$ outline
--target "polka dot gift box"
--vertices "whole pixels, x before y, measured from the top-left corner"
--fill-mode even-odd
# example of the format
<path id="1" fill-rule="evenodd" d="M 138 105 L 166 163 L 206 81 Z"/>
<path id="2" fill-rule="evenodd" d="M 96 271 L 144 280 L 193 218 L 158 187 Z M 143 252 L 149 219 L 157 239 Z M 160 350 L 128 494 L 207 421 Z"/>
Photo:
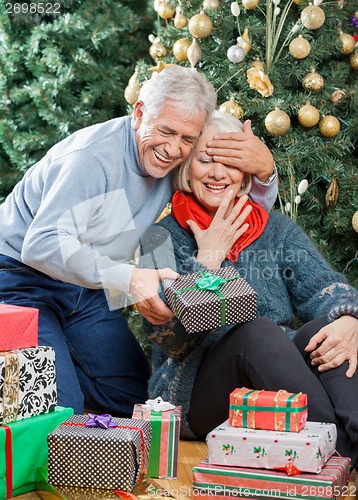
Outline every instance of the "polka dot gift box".
<path id="1" fill-rule="evenodd" d="M 235 323 L 240 323 L 252 320 L 256 317 L 256 293 L 246 281 L 240 277 L 233 266 L 227 267 L 182 276 L 176 280 L 163 279 L 163 286 L 168 305 L 189 333 L 199 332 Z"/>
<path id="2" fill-rule="evenodd" d="M 73 415 L 48 435 L 48 480 L 50 484 L 61 486 L 85 487 L 114 490 L 131 491 L 136 484 L 141 474 L 145 472 L 147 467 L 151 434 L 151 425 L 148 421 L 123 418 L 113 418 L 109 415 Z"/>
<path id="3" fill-rule="evenodd" d="M 38 309 L 34 308 L 19 306 L 4 304 L 0 304 L 0 351 L 6 351 L 10 350 L 34 347 L 38 345 Z"/>

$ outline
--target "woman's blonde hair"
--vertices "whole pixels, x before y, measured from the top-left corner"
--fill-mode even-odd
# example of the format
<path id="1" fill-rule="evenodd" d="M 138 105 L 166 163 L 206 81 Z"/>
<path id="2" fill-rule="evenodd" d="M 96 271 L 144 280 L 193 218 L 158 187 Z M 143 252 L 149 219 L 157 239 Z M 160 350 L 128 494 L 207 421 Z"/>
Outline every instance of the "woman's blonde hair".
<path id="1" fill-rule="evenodd" d="M 243 127 L 242 122 L 232 115 L 224 111 L 215 110 L 206 123 L 201 133 L 204 134 L 208 128 L 212 128 L 216 133 L 227 132 L 241 132 Z M 198 142 L 197 142 L 187 159 L 180 167 L 177 171 L 174 180 L 174 189 L 190 193 L 191 189 L 188 180 L 188 174 L 192 158 L 195 154 Z M 241 188 L 237 196 L 240 197 L 247 193 L 251 190 L 252 182 L 251 174 L 245 173 L 243 179 Z"/>

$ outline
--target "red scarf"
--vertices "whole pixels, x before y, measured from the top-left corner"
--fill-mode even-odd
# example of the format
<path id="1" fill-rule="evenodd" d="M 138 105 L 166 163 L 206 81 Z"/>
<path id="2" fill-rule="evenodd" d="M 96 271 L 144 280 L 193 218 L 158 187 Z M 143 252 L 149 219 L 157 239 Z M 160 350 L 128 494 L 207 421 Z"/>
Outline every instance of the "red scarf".
<path id="1" fill-rule="evenodd" d="M 186 222 L 188 220 L 195 220 L 200 229 L 204 230 L 208 228 L 212 222 L 212 218 L 205 210 L 195 199 L 192 193 L 187 193 L 180 191 L 176 191 L 172 198 L 172 209 L 171 213 L 180 226 L 190 232 L 190 229 Z M 236 263 L 240 252 L 258 238 L 263 232 L 267 223 L 269 215 L 267 211 L 257 204 L 251 201 L 247 201 L 242 210 L 248 205 L 252 205 L 252 210 L 245 220 L 249 227 L 243 235 L 242 234 L 233 245 L 226 257 L 233 263 Z"/>

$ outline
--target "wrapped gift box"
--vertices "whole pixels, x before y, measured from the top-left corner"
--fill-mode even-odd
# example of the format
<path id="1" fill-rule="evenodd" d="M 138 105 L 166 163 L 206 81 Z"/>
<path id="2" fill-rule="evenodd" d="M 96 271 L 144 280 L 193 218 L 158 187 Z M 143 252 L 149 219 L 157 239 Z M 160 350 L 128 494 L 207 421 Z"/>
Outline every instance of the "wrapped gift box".
<path id="1" fill-rule="evenodd" d="M 324 499 L 332 499 L 344 494 L 347 496 L 350 459 L 342 457 L 331 457 L 326 463 L 319 474 L 309 473 L 303 473 L 296 475 L 288 475 L 284 472 L 264 469 L 211 465 L 205 460 L 193 468 L 193 477 L 194 497 L 200 498 L 215 495 L 215 498 L 226 498 L 230 496 L 238 498 L 275 498 L 286 499 L 299 498 L 303 500 Z"/>
<path id="2" fill-rule="evenodd" d="M 238 275 L 234 267 L 231 266 L 183 276 L 175 280 L 163 279 L 163 286 L 168 305 L 189 333 L 197 332 L 215 328 L 225 325 L 250 321 L 256 317 L 256 293 L 248 283 Z"/>
<path id="3" fill-rule="evenodd" d="M 149 450 L 151 435 L 151 425 L 148 421 L 120 418 L 113 418 L 109 415 L 96 416 L 74 415 L 52 432 L 48 437 L 49 454 L 48 473 L 49 482 L 57 486 L 85 487 L 102 489 L 131 491 L 138 481 L 140 474 L 144 472 L 148 462 Z M 103 417 L 108 417 L 110 423 L 108 428 L 87 425 L 95 425 Z"/>
<path id="4" fill-rule="evenodd" d="M 178 459 L 181 413 L 181 407 L 178 406 L 171 410 L 161 411 L 151 411 L 147 405 L 138 404 L 134 406 L 133 418 L 146 420 L 150 422 L 152 427 L 152 436 L 150 448 L 148 471 L 148 476 L 155 478 L 177 478 L 178 472 Z"/>
<path id="5" fill-rule="evenodd" d="M 47 437 L 58 425 L 69 417 L 74 411 L 70 408 L 56 407 L 55 411 L 45 414 L 29 418 L 6 425 L 0 426 L 0 498 L 1 500 L 36 490 L 36 471 L 38 467 L 46 465 L 48 458 Z"/>
<path id="6" fill-rule="evenodd" d="M 307 408 L 307 395 L 300 393 L 290 393 L 284 390 L 276 391 L 263 391 L 248 389 L 244 387 L 235 389 L 230 395 L 230 400 L 229 421 L 230 425 L 237 427 L 243 427 L 255 429 L 260 429 L 298 432 L 303 428 L 307 420 L 308 411 Z"/>
<path id="7" fill-rule="evenodd" d="M 208 434 L 206 439 L 208 446 L 208 460 L 210 464 L 273 469 L 278 468 L 288 468 L 293 465 L 301 472 L 319 473 L 325 462 L 334 454 L 337 436 L 336 424 L 312 422 L 307 422 L 304 428 L 298 433 L 250 429 L 231 426 L 228 420 Z"/>
<path id="8" fill-rule="evenodd" d="M 32 347 L 38 346 L 38 309 L 34 308 L 19 306 L 4 304 L 0 304 L 0 351 L 4 351 Z"/>
<path id="9" fill-rule="evenodd" d="M 55 365 L 55 355 L 54 351 L 51 347 L 40 346 L 32 348 L 28 348 L 4 352 L 0 352 L 0 422 L 4 424 L 50 412 L 54 410 L 57 402 L 57 395 Z"/>

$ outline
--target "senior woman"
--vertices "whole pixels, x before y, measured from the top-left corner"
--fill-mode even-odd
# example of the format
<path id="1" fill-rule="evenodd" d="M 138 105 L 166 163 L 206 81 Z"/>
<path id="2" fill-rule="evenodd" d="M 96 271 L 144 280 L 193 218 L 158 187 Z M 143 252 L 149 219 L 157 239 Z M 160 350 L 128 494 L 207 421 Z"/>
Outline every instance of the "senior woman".
<path id="1" fill-rule="evenodd" d="M 180 275 L 234 265 L 239 274 L 247 280 L 257 293 L 257 318 L 252 321 L 188 335 L 181 322 L 174 318 L 164 325 L 153 325 L 144 319 L 144 330 L 153 344 L 152 369 L 149 391 L 151 397 L 160 397 L 183 408 L 182 437 L 204 439 L 208 432 L 228 418 L 229 393 L 237 387 L 272 390 L 285 389 L 290 392 L 302 392 L 308 395 L 309 420 L 336 423 L 338 432 L 337 449 L 342 455 L 351 457 L 354 466 L 358 459 L 358 386 L 357 359 L 358 337 L 358 293 L 341 274 L 334 272 L 301 229 L 293 221 L 277 212 L 269 213 L 246 198 L 251 184 L 250 177 L 234 167 L 220 163 L 206 152 L 206 144 L 216 133 L 241 130 L 241 123 L 229 114 L 217 111 L 205 128 L 189 159 L 180 169 L 177 180 L 178 191 L 173 196 L 171 214 L 147 230 L 142 241 L 141 266 L 146 267 L 173 267 Z M 296 317 L 304 324 L 297 331 L 293 330 Z"/>

